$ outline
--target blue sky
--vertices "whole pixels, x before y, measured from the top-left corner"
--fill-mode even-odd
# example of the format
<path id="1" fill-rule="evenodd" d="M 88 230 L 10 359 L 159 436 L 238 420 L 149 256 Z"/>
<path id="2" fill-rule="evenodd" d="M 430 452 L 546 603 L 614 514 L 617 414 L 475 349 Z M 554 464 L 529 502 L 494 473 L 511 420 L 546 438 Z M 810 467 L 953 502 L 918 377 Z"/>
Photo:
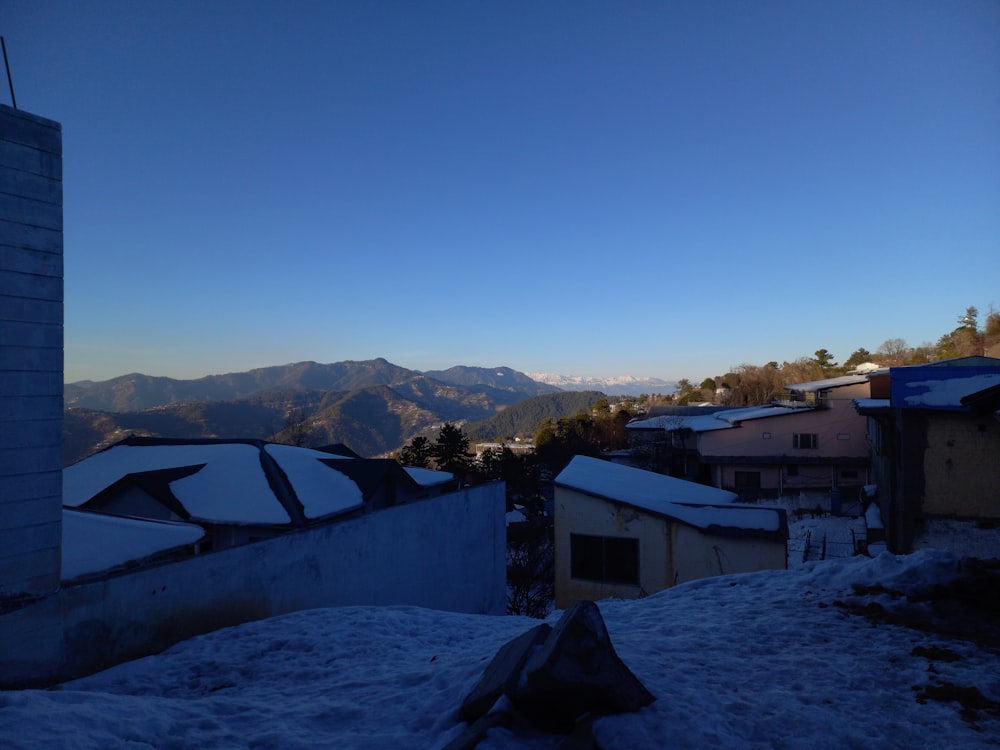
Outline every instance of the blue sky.
<path id="1" fill-rule="evenodd" d="M 20 108 L 62 122 L 64 154 L 66 376 L 69 381 L 135 372 L 186 378 L 303 360 L 327 362 L 380 357 L 413 369 L 505 365 L 524 371 L 601 376 L 626 374 L 699 380 L 743 363 L 792 360 L 826 347 L 841 362 L 858 346 L 874 350 L 889 337 L 920 345 L 950 331 L 966 307 L 1000 305 L 1000 2 L 463 2 L 7 2 L 0 16 Z"/>

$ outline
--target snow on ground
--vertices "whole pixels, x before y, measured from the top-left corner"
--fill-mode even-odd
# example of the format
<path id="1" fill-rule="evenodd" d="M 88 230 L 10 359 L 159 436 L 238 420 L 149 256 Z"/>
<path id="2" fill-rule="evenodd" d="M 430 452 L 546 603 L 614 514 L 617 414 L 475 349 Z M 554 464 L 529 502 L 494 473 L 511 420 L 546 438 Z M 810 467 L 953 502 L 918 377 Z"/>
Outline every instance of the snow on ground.
<path id="1" fill-rule="evenodd" d="M 806 513 L 802 515 L 790 517 L 789 524 L 788 557 L 787 564 L 790 569 L 800 567 L 809 562 L 826 559 L 850 557 L 867 548 L 867 531 L 865 519 L 861 517 Z"/>
<path id="2" fill-rule="evenodd" d="M 599 604 L 618 653 L 658 699 L 639 713 L 597 719 L 594 732 L 604 750 L 666 747 L 695 748 L 995 747 L 1000 741 L 1000 658 L 995 641 L 987 647 L 903 625 L 871 622 L 862 613 L 881 607 L 919 606 L 884 593 L 886 588 L 907 592 L 953 579 L 960 567 L 954 555 L 928 550 L 905 556 L 856 557 L 808 564 L 797 569 L 698 580 L 638 601 L 604 601 Z M 30 749 L 55 747 L 94 748 L 433 748 L 443 746 L 464 729 L 456 710 L 498 648 L 536 623 L 528 618 L 455 614 L 408 607 L 350 607 L 305 611 L 224 630 L 178 644 L 163 654 L 129 663 L 49 691 L 33 690 L 0 692 L 0 736 L 5 747 Z M 481 749 L 556 747 L 559 737 L 517 736 L 497 728 L 480 745 Z M 975 694 L 982 708 L 964 708 L 950 697 Z"/>
<path id="3" fill-rule="evenodd" d="M 982 558 L 1000 557 L 1000 527 L 995 526 L 991 527 L 979 525 L 974 521 L 951 519 L 925 519 L 922 524 L 914 540 L 914 549 L 943 548 L 958 550 L 965 555 Z"/>

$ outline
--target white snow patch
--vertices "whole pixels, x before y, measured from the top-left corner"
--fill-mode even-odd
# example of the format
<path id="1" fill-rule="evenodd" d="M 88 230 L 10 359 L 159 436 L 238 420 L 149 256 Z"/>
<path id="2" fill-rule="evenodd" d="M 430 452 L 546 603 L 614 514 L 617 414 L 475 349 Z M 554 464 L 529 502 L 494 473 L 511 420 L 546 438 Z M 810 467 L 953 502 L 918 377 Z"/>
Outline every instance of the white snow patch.
<path id="1" fill-rule="evenodd" d="M 61 579 L 66 581 L 88 574 L 108 570 L 131 562 L 138 561 L 169 550 L 193 544 L 204 536 L 203 528 L 191 524 L 146 520 L 79 511 L 64 507 L 62 517 L 62 542 Z"/>

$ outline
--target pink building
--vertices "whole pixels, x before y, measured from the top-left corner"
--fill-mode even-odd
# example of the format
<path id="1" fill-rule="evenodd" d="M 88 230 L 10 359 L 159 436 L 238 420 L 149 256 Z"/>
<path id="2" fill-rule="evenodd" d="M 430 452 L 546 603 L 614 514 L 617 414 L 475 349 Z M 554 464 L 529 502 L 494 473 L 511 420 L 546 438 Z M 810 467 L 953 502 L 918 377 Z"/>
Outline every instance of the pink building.
<path id="1" fill-rule="evenodd" d="M 743 501 L 777 497 L 807 491 L 829 491 L 834 502 L 857 499 L 861 488 L 868 482 L 869 452 L 865 421 L 852 406 L 853 400 L 870 396 L 867 375 L 852 375 L 786 386 L 788 397 L 762 406 L 717 410 L 704 414 L 668 414 L 628 424 L 630 441 L 637 453 L 650 457 L 667 473 L 738 493 Z"/>

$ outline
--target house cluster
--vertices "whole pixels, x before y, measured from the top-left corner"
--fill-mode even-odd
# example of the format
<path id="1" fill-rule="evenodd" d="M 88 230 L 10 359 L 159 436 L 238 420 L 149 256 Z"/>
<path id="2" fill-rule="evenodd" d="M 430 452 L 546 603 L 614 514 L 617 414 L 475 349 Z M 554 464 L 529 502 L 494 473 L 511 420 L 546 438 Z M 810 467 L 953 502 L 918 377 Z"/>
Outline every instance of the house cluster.
<path id="1" fill-rule="evenodd" d="M 870 366 L 861 373 L 786 386 L 786 396 L 766 405 L 742 408 L 711 406 L 666 407 L 628 425 L 631 451 L 614 456 L 614 462 L 576 457 L 556 479 L 555 495 L 556 605 L 561 607 L 583 598 L 637 598 L 695 577 L 786 567 L 787 517 L 776 499 L 808 493 L 810 498 L 824 498 L 825 508 L 867 518 L 870 540 L 883 536 L 889 551 L 905 554 L 918 546 L 941 546 L 950 542 L 939 529 L 963 526 L 959 552 L 989 557 L 1000 557 L 1000 359 L 968 357 L 923 365 L 882 369 Z M 978 530 L 984 531 L 979 546 L 970 550 L 967 539 Z"/>
<path id="2" fill-rule="evenodd" d="M 869 458 L 865 421 L 853 407 L 854 400 L 870 394 L 867 376 L 851 375 L 786 386 L 787 396 L 766 405 L 739 408 L 725 407 L 665 407 L 656 415 L 627 424 L 634 460 L 645 468 L 736 492 L 743 501 L 755 501 L 808 491 L 828 491 L 842 500 L 856 500 L 867 480 Z"/>

